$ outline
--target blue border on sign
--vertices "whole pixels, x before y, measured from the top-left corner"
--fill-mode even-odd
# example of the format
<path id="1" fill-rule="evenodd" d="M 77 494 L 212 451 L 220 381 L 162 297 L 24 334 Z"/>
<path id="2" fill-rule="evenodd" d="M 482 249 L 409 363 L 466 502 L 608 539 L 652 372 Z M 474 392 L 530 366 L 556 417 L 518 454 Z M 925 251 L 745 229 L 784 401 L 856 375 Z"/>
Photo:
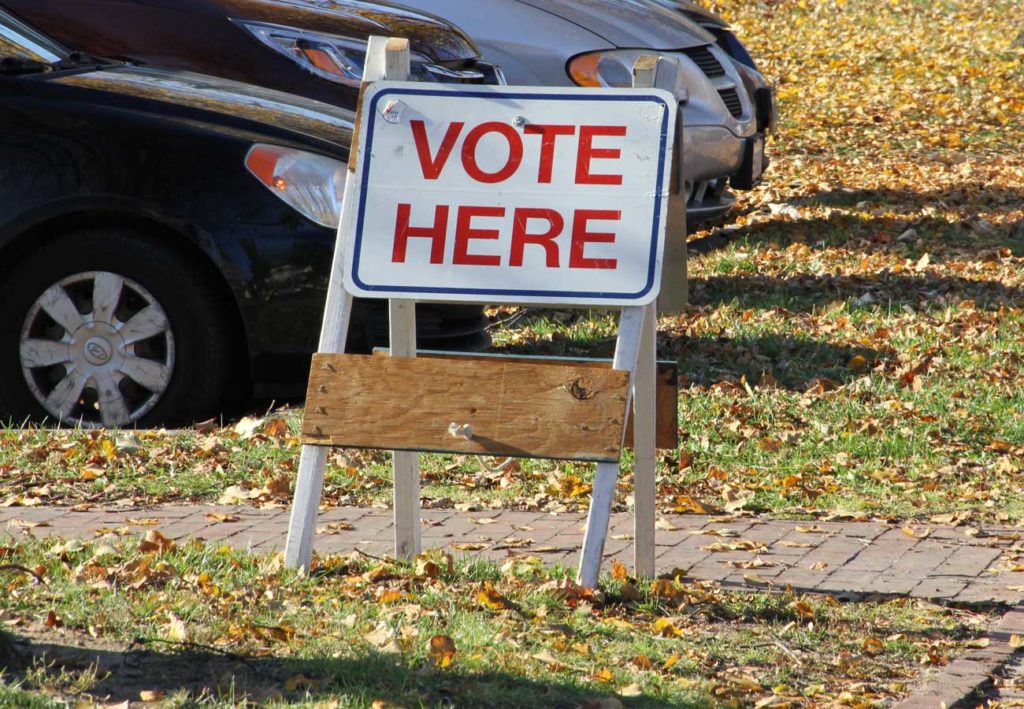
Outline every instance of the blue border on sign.
<path id="1" fill-rule="evenodd" d="M 397 293 L 406 292 L 443 294 L 583 298 L 630 300 L 641 298 L 653 288 L 661 213 L 662 189 L 668 134 L 669 105 L 660 97 L 652 94 L 594 95 L 589 94 L 501 93 L 474 91 L 451 91 L 402 87 L 385 89 L 376 94 L 362 115 L 370 117 L 366 129 L 367 142 L 361 157 L 363 161 L 354 247 L 351 271 L 354 282 L 362 290 L 371 293 L 375 291 Z M 612 102 L 654 102 L 664 106 L 658 162 L 651 249 L 649 256 L 647 282 L 642 289 L 634 293 L 611 293 L 599 291 L 531 290 L 468 288 L 420 287 L 404 285 L 370 285 L 361 280 L 358 273 L 360 258 L 367 193 L 363 187 L 367 184 L 370 162 L 366 157 L 371 151 L 377 113 L 376 106 L 382 98 L 395 95 L 458 96 L 497 100 L 506 99 L 531 99 Z"/>

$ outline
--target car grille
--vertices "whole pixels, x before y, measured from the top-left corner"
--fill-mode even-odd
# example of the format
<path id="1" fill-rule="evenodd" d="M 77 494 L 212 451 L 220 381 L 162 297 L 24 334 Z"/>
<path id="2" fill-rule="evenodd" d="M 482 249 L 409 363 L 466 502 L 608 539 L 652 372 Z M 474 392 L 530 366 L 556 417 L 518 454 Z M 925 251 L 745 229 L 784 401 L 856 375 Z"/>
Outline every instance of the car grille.
<path id="1" fill-rule="evenodd" d="M 743 108 L 736 88 L 729 88 L 718 91 L 720 96 L 732 116 L 737 118 L 743 115 Z"/>
<path id="2" fill-rule="evenodd" d="M 726 72 L 723 66 L 715 57 L 707 46 L 703 46 L 683 50 L 684 54 L 694 61 L 707 77 L 713 78 L 724 76 Z"/>

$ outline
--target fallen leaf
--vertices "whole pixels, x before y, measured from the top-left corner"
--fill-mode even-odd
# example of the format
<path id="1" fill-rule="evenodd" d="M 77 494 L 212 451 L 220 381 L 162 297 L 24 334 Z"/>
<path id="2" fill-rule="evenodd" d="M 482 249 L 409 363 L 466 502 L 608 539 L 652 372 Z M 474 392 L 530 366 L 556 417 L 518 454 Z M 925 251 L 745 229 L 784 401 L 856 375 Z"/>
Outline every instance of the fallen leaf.
<path id="1" fill-rule="evenodd" d="M 446 635 L 435 635 L 429 640 L 428 647 L 428 658 L 434 667 L 444 668 L 450 666 L 454 659 L 456 652 L 456 648 L 453 639 Z"/>
<path id="2" fill-rule="evenodd" d="M 901 531 L 908 536 L 917 539 L 924 539 L 931 535 L 931 530 L 929 529 L 919 531 L 908 525 L 901 528 Z"/>
<path id="3" fill-rule="evenodd" d="M 477 594 L 477 602 L 486 607 L 495 610 L 510 610 L 516 608 L 515 604 L 497 591 L 494 587 L 493 582 L 487 581 L 484 586 Z"/>
<path id="4" fill-rule="evenodd" d="M 213 522 L 222 523 L 228 523 L 240 521 L 239 515 L 228 514 L 216 512 L 211 512 L 206 514 L 206 519 Z"/>
<path id="5" fill-rule="evenodd" d="M 631 683 L 619 689 L 618 694 L 625 697 L 638 697 L 643 695 L 643 691 L 641 687 L 638 683 Z"/>
<path id="6" fill-rule="evenodd" d="M 174 541 L 168 538 L 157 530 L 148 530 L 140 542 L 138 548 L 142 553 L 151 553 L 149 552 L 162 553 L 174 549 L 176 545 Z"/>

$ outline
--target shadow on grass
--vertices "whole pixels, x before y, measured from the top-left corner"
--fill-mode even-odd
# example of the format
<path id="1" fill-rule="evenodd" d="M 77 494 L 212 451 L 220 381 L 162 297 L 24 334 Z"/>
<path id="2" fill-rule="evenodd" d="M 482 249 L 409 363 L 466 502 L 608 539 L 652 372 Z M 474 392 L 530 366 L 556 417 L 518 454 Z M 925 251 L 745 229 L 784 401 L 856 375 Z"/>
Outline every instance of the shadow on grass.
<path id="1" fill-rule="evenodd" d="M 710 386 L 724 382 L 736 382 L 743 376 L 752 385 L 760 384 L 769 375 L 780 387 L 801 392 L 822 378 L 844 383 L 861 375 L 850 369 L 850 361 L 857 355 L 862 356 L 871 366 L 891 354 L 870 347 L 838 345 L 806 337 L 783 334 L 753 335 L 749 337 L 674 336 L 663 333 L 659 336 L 658 358 L 679 362 L 680 386 L 691 384 Z M 496 353 L 506 355 L 521 354 L 557 357 L 611 358 L 616 344 L 613 336 L 570 336 L 553 339 L 532 339 L 517 345 L 497 348 Z M 572 333 L 573 323 L 587 318 L 585 312 L 568 316 L 566 331 Z M 530 329 L 531 325 L 528 314 L 517 326 Z M 534 317 L 544 317 L 542 312 Z"/>
<path id="2" fill-rule="evenodd" d="M 790 311 L 809 312 L 837 302 L 850 301 L 855 306 L 898 309 L 909 306 L 917 310 L 939 309 L 971 300 L 976 308 L 987 310 L 1024 306 L 1024 290 L 995 281 L 926 275 L 883 274 L 867 276 L 804 274 L 783 278 L 753 274 L 693 278 L 690 283 L 690 303 L 700 306 L 731 303 L 743 308 L 759 309 L 782 308 Z"/>
<path id="3" fill-rule="evenodd" d="M 771 380 L 779 387 L 794 391 L 804 391 L 823 379 L 843 384 L 862 375 L 850 368 L 850 362 L 856 356 L 862 356 L 870 366 L 891 355 L 868 347 L 837 345 L 808 338 L 788 335 L 766 335 L 746 338 L 679 337 L 672 340 L 673 356 L 679 363 L 682 384 L 710 386 L 724 382 L 734 382 L 743 378 L 753 386 Z"/>
<path id="4" fill-rule="evenodd" d="M 6 683 L 26 682 L 25 689 L 33 689 L 27 680 L 37 677 L 39 666 L 46 664 L 50 678 L 90 672 L 95 667 L 99 681 L 86 690 L 93 698 L 112 703 L 139 701 L 141 691 L 160 692 L 170 699 L 185 692 L 193 698 L 216 698 L 235 704 L 291 701 L 302 702 L 342 699 L 344 705 L 367 706 L 380 699 L 397 706 L 450 707 L 580 707 L 615 695 L 610 687 L 604 695 L 569 682 L 553 682 L 496 671 L 464 672 L 455 667 L 442 670 L 411 666 L 380 653 L 357 658 L 324 658 L 304 659 L 215 654 L 206 652 L 175 652 L 137 647 L 122 652 L 111 650 L 18 641 L 17 648 L 21 656 L 35 658 L 36 672 L 26 672 L 24 668 L 3 675 Z M 679 703 L 647 696 L 621 699 L 624 706 L 647 707 L 703 707 L 709 705 L 700 701 Z"/>
<path id="5" fill-rule="evenodd" d="M 730 243 L 774 242 L 783 247 L 794 242 L 806 243 L 810 247 L 842 247 L 889 251 L 906 251 L 912 254 L 957 250 L 959 258 L 985 259 L 994 248 L 1009 248 L 1014 256 L 1024 255 L 1024 221 L 1015 215 L 1024 208 L 1024 190 L 994 186 L 967 185 L 954 189 L 921 192 L 899 189 L 833 190 L 793 200 L 787 205 L 798 207 L 856 208 L 860 210 L 888 210 L 886 216 L 865 216 L 836 211 L 828 216 L 791 220 L 779 217 L 745 226 L 729 226 L 728 222 L 704 225 L 720 227 L 707 236 L 690 242 L 691 253 L 698 254 L 715 251 Z M 922 213 L 926 208 L 954 213 L 946 219 Z M 998 219 L 1009 214 L 1014 214 L 1013 220 Z"/>

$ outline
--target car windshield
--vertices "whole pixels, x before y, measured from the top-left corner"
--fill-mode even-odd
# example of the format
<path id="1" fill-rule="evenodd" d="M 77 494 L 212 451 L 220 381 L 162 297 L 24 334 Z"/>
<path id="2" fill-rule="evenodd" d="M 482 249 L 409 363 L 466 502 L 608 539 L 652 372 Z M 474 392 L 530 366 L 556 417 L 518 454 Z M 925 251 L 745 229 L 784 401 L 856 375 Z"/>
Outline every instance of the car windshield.
<path id="1" fill-rule="evenodd" d="M 49 38 L 41 34 L 13 17 L 0 7 L 0 60 L 7 59 L 23 60 L 53 64 L 65 60 L 70 56 L 70 52 Z"/>

